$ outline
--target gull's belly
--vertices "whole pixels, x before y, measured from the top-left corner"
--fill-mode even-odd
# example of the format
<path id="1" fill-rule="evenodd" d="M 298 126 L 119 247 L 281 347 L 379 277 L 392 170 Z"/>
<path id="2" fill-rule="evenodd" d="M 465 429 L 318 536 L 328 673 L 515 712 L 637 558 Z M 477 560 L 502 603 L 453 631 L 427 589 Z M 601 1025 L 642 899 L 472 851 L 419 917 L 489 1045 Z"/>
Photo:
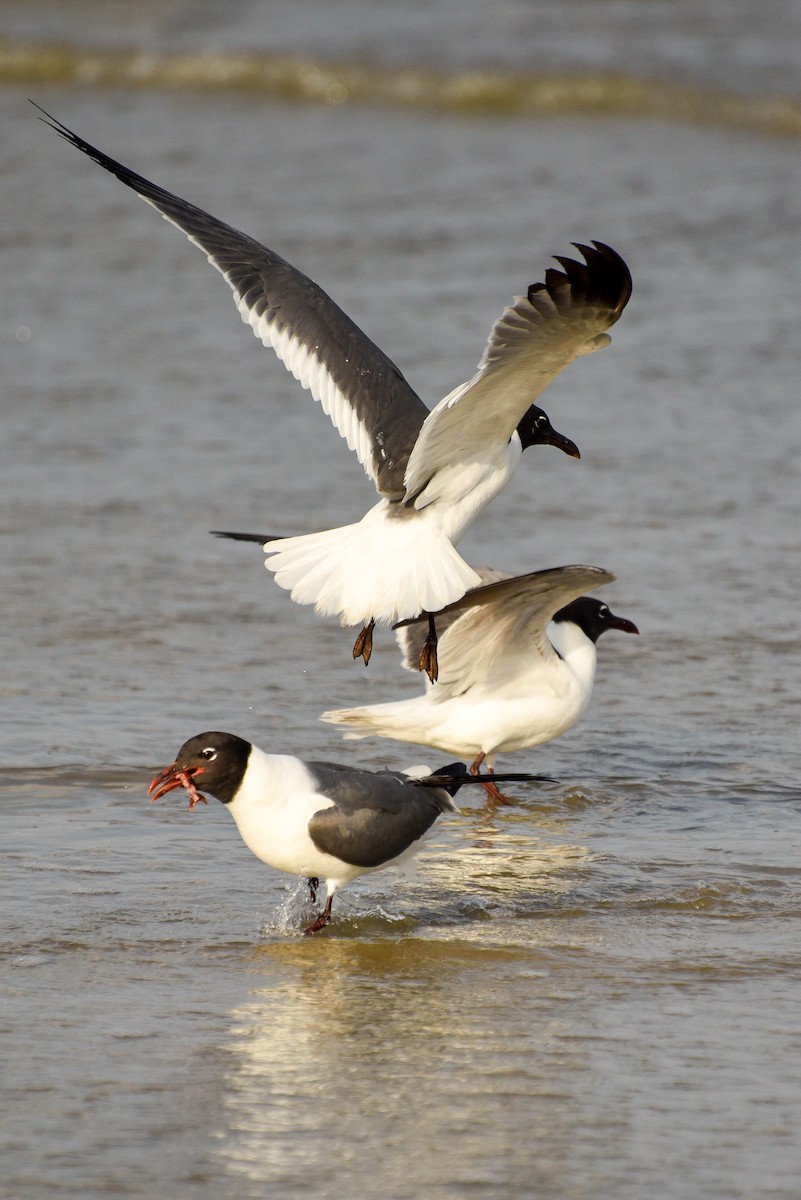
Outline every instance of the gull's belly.
<path id="1" fill-rule="evenodd" d="M 504 450 L 488 458 L 450 465 L 440 470 L 415 503 L 415 508 L 424 513 L 429 509 L 436 513 L 440 526 L 452 543 L 456 543 L 475 518 L 507 484 L 513 476 L 521 455 L 519 443 L 511 442 Z"/>
<path id="2" fill-rule="evenodd" d="M 448 748 L 455 753 L 475 755 L 480 751 L 490 754 L 524 749 L 549 741 L 570 729 L 583 711 L 584 698 L 579 688 L 569 684 L 557 690 L 535 695 L 505 695 L 501 692 L 468 702 L 462 697 L 440 706 L 432 706 L 429 736 L 437 738 L 443 749 Z"/>

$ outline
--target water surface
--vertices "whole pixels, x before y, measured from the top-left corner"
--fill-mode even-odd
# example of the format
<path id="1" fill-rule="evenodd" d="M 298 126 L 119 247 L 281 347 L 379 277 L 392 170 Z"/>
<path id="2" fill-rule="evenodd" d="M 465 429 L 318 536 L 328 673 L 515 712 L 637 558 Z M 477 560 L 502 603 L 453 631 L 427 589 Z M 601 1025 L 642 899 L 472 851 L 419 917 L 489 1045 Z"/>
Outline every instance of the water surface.
<path id="1" fill-rule="evenodd" d="M 317 939 L 301 939 L 302 889 L 251 858 L 219 804 L 189 814 L 177 794 L 148 806 L 146 783 L 191 733 L 223 727 L 271 748 L 379 766 L 437 760 L 433 752 L 378 740 L 344 745 L 318 712 L 415 692 L 385 634 L 367 671 L 349 663 L 351 634 L 312 616 L 271 585 L 256 549 L 212 540 L 209 528 L 310 529 L 360 516 L 373 490 L 314 404 L 240 323 L 224 283 L 171 226 L 36 122 L 21 89 L 0 91 L 4 132 L 2 512 L 2 773 L 6 866 L 3 876 L 4 1185 L 11 1196 L 535 1197 L 548 1200 L 796 1197 L 799 1171 L 799 707 L 797 592 L 801 183 L 793 143 L 738 133 L 628 120 L 456 118 L 367 106 L 302 106 L 237 96 L 44 88 L 35 92 L 43 106 L 123 161 L 266 242 L 316 277 L 396 361 L 429 404 L 471 373 L 495 315 L 574 240 L 603 239 L 621 250 L 633 269 L 635 292 L 608 351 L 577 363 L 547 394 L 552 420 L 582 446 L 582 463 L 536 450 L 462 544 L 469 560 L 515 571 L 586 561 L 616 571 L 606 597 L 643 635 L 602 641 L 595 697 L 582 725 L 554 744 L 506 759 L 561 781 L 518 794 L 519 805 L 488 814 L 475 796 L 442 825 L 411 876 L 379 875 L 338 896 L 333 926 Z M 50 11 L 39 32 L 76 40 L 76 5 Z M 474 14 L 428 59 L 461 65 Z M 758 42 L 786 55 L 780 29 L 766 20 Z M 258 34 L 257 7 L 237 6 L 238 29 Z M 767 93 L 775 78 L 755 67 L 747 86 Z M 677 43 L 658 38 L 653 55 L 671 55 Z M 734 84 L 723 54 L 715 83 Z M 356 57 L 380 27 L 366 22 Z"/>

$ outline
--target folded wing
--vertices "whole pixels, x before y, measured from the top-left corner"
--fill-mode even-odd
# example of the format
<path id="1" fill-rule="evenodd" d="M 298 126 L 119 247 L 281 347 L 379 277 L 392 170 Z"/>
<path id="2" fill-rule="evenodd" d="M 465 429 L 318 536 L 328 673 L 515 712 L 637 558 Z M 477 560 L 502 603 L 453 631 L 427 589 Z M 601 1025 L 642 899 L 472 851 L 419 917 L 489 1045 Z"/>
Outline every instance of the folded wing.
<path id="1" fill-rule="evenodd" d="M 333 764 L 316 762 L 308 764 L 318 782 L 318 790 L 334 803 L 315 813 L 309 821 L 309 835 L 317 848 L 348 863 L 365 868 L 376 867 L 397 857 L 422 837 L 443 811 L 455 811 L 455 806 L 446 792 L 440 789 L 416 789 L 407 778 L 389 772 L 377 773 L 343 769 Z"/>

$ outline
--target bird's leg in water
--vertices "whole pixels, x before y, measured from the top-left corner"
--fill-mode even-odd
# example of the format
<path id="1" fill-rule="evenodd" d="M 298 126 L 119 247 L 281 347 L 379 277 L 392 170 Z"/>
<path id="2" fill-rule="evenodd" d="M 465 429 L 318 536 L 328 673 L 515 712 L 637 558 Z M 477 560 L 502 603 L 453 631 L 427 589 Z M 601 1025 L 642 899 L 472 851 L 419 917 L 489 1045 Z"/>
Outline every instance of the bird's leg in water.
<path id="1" fill-rule="evenodd" d="M 496 784 L 490 781 L 481 783 L 492 801 L 506 805 L 512 805 L 514 801 L 506 797 L 501 793 Z M 474 776 L 478 775 L 481 767 L 486 757 L 486 752 L 481 752 L 476 758 L 469 768 L 469 773 Z M 494 767 L 488 765 L 487 774 L 494 774 Z"/>
<path id="2" fill-rule="evenodd" d="M 330 921 L 331 908 L 333 896 L 329 895 L 324 908 L 313 923 L 304 930 L 304 934 L 309 935 L 314 933 L 325 927 Z"/>

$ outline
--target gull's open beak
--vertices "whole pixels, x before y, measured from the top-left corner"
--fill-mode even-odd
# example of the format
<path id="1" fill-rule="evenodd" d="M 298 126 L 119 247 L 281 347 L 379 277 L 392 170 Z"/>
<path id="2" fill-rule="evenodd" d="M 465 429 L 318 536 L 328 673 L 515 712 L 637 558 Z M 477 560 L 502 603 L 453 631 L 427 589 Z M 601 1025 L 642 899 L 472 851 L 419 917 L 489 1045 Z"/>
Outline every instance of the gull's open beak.
<path id="1" fill-rule="evenodd" d="M 191 810 L 199 803 L 207 803 L 206 799 L 195 787 L 194 778 L 203 773 L 203 767 L 196 767 L 186 768 L 175 762 L 168 767 L 153 779 L 148 789 L 148 793 L 152 803 L 176 788 L 182 787 L 189 793 L 189 809 Z"/>

